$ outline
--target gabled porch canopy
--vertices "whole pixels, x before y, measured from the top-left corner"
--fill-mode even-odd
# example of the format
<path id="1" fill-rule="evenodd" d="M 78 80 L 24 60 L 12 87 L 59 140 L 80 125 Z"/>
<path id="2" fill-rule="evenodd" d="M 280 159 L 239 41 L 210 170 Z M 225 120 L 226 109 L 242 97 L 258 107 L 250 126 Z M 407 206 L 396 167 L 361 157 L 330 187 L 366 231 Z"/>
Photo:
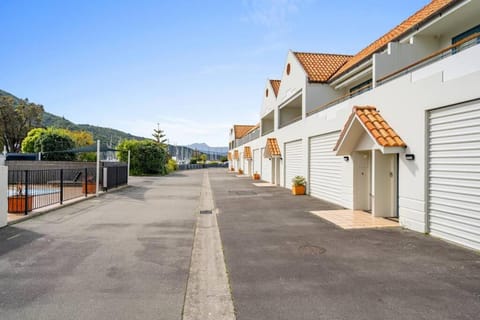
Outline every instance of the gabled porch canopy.
<path id="1" fill-rule="evenodd" d="M 370 146 L 365 148 L 379 150 L 384 154 L 389 154 L 402 152 L 406 146 L 405 142 L 397 134 L 388 124 L 374 106 L 355 106 L 340 135 L 334 150 L 338 156 L 343 155 L 351 155 L 353 151 L 358 150 L 359 145 Z"/>
<path id="2" fill-rule="evenodd" d="M 267 158 L 281 158 L 281 152 L 276 138 L 268 138 L 266 144 L 264 153 L 264 157 Z"/>
<path id="3" fill-rule="evenodd" d="M 245 146 L 244 149 L 244 159 L 251 160 L 252 158 L 251 148 L 249 146 Z"/>

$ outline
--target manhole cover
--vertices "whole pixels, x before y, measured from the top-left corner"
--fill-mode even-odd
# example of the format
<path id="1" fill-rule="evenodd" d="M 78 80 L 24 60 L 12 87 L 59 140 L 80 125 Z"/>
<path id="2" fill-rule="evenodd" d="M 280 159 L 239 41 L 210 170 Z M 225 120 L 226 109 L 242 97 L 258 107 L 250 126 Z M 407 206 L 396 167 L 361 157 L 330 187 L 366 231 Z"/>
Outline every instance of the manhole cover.
<path id="1" fill-rule="evenodd" d="M 248 190 L 231 190 L 230 189 L 229 194 L 240 195 L 256 195 L 256 192 Z"/>
<path id="2" fill-rule="evenodd" d="M 320 255 L 326 252 L 326 249 L 322 247 L 310 245 L 303 245 L 298 248 L 299 252 L 303 255 L 310 256 L 315 256 Z"/>

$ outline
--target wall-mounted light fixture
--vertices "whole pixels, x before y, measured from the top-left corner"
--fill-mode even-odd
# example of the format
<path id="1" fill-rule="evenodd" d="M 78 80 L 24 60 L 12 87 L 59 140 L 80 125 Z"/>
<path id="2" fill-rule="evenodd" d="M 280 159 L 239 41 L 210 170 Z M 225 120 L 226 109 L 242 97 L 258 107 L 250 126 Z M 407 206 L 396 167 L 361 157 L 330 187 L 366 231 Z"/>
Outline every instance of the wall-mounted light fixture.
<path id="1" fill-rule="evenodd" d="M 415 155 L 413 154 L 405 154 L 405 159 L 408 160 L 415 160 Z"/>
<path id="2" fill-rule="evenodd" d="M 349 156 L 345 156 L 343 157 L 344 161 L 349 161 Z"/>

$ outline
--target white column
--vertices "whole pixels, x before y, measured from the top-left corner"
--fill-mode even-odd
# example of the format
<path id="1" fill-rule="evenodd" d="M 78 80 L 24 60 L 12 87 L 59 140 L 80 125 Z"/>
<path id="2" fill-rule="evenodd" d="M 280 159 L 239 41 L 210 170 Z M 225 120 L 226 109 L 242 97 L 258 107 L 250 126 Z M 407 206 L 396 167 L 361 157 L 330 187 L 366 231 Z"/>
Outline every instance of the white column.
<path id="1" fill-rule="evenodd" d="M 7 196 L 8 190 L 8 167 L 6 166 L 0 166 L 0 227 L 7 225 L 8 221 L 8 198 L 7 200 L 8 194 Z"/>
<path id="2" fill-rule="evenodd" d="M 98 198 L 99 192 L 99 184 L 100 166 L 100 140 L 97 140 L 97 155 L 96 172 L 96 195 Z"/>

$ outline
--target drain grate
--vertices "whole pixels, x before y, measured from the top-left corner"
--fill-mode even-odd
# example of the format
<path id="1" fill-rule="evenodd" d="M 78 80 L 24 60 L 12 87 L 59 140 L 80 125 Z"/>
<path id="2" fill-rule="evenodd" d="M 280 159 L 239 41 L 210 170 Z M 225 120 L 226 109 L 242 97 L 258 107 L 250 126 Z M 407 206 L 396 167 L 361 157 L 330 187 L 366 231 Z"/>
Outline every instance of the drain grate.
<path id="1" fill-rule="evenodd" d="M 212 214 L 212 210 L 200 210 L 200 214 Z"/>
<path id="2" fill-rule="evenodd" d="M 326 252 L 326 249 L 322 247 L 311 245 L 303 245 L 298 248 L 299 252 L 303 255 L 308 256 L 317 256 L 322 254 Z"/>

